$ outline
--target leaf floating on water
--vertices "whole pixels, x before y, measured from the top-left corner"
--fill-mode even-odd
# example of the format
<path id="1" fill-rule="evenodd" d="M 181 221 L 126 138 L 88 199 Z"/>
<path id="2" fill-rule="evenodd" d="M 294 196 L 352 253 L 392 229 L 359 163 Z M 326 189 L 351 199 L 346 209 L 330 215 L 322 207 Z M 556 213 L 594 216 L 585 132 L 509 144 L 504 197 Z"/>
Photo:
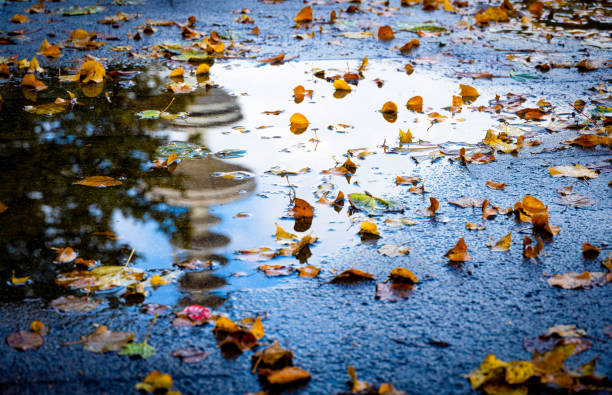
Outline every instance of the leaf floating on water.
<path id="1" fill-rule="evenodd" d="M 300 134 L 304 132 L 308 127 L 309 126 L 309 122 L 307 118 L 303 115 L 299 113 L 294 113 L 290 118 L 290 129 L 292 133 L 296 134 Z"/>
<path id="2" fill-rule="evenodd" d="M 136 384 L 134 388 L 139 391 L 144 391 L 150 393 L 174 393 L 177 391 L 170 391 L 173 385 L 173 381 L 171 376 L 169 374 L 165 374 L 158 371 L 151 371 L 145 378 L 142 382 Z"/>
<path id="3" fill-rule="evenodd" d="M 523 244 L 523 253 L 524 257 L 529 259 L 537 257 L 543 249 L 543 244 L 541 238 L 535 235 L 536 241 L 536 245 L 534 246 L 531 245 L 533 241 L 530 237 L 524 235 Z"/>
<path id="4" fill-rule="evenodd" d="M 76 16 L 94 14 L 106 11 L 106 7 L 94 5 L 90 6 L 86 6 L 82 7 L 78 5 L 60 9 L 56 12 L 65 16 Z"/>
<path id="5" fill-rule="evenodd" d="M 377 225 L 373 223 L 368 221 L 365 221 L 361 223 L 359 232 L 358 232 L 361 236 L 362 240 L 372 239 L 375 238 L 379 238 L 381 237 L 378 231 L 377 226 Z"/>
<path id="6" fill-rule="evenodd" d="M 303 369 L 293 366 L 289 366 L 278 370 L 262 369 L 258 372 L 259 376 L 264 378 L 270 386 L 287 386 L 295 383 L 308 381 L 311 377 L 310 373 Z"/>
<path id="7" fill-rule="evenodd" d="M 372 214 L 393 211 L 399 211 L 394 203 L 372 196 L 368 194 L 358 193 L 353 193 L 349 195 L 349 200 L 351 204 L 355 207 L 368 213 L 368 214 Z"/>
<path id="8" fill-rule="evenodd" d="M 91 176 L 79 181 L 73 182 L 73 185 L 80 185 L 92 187 L 107 187 L 118 186 L 123 184 L 123 182 L 107 176 Z"/>
<path id="9" fill-rule="evenodd" d="M 78 254 L 70 247 L 64 247 L 66 248 L 62 248 L 58 249 L 58 254 L 54 262 L 65 263 L 71 262 L 76 259 Z"/>
<path id="10" fill-rule="evenodd" d="M 295 17 L 294 20 L 295 22 L 300 23 L 311 22 L 313 19 L 313 10 L 311 6 L 307 6 L 303 8 L 302 8 Z"/>
<path id="11" fill-rule="evenodd" d="M 216 152 L 215 154 L 218 158 L 225 159 L 229 159 L 240 158 L 245 156 L 247 152 L 246 150 L 236 149 L 227 149 Z"/>
<path id="12" fill-rule="evenodd" d="M 278 264 L 276 265 L 263 265 L 258 267 L 258 271 L 259 270 L 263 271 L 266 275 L 270 277 L 283 276 L 287 276 L 293 274 L 293 268 L 288 266 Z"/>
<path id="13" fill-rule="evenodd" d="M 253 174 L 248 172 L 242 171 L 233 171 L 229 172 L 216 172 L 211 175 L 214 177 L 234 180 L 243 180 L 253 178 L 254 176 Z"/>
<path id="14" fill-rule="evenodd" d="M 307 265 L 305 266 L 296 268 L 299 274 L 299 277 L 308 278 L 313 278 L 317 276 L 320 272 L 321 269 L 316 267 L 312 265 Z"/>

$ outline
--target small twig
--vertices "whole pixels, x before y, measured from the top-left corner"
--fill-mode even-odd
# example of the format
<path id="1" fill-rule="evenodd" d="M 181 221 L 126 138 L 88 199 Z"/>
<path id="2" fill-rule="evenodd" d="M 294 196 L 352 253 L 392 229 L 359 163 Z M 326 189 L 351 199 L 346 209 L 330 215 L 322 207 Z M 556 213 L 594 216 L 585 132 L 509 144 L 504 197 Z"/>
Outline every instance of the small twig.
<path id="1" fill-rule="evenodd" d="M 591 118 L 587 115 L 581 110 L 576 107 L 571 103 L 568 102 L 568 104 L 578 112 L 585 117 L 590 121 L 598 128 L 601 130 L 599 125 Z"/>
<path id="2" fill-rule="evenodd" d="M 160 112 L 163 112 L 161 113 L 166 112 L 167 108 L 168 110 L 169 108 L 173 103 L 175 99 L 175 97 L 173 97 L 169 104 Z"/>
<path id="3" fill-rule="evenodd" d="M 148 331 L 143 342 L 143 344 L 147 344 L 148 339 L 150 336 L 154 322 L 156 321 L 158 314 L 157 316 L 157 312 L 151 321 Z"/>
<path id="4" fill-rule="evenodd" d="M 125 264 L 126 268 L 128 266 L 134 254 L 135 250 L 135 248 L 133 248 L 129 257 Z"/>

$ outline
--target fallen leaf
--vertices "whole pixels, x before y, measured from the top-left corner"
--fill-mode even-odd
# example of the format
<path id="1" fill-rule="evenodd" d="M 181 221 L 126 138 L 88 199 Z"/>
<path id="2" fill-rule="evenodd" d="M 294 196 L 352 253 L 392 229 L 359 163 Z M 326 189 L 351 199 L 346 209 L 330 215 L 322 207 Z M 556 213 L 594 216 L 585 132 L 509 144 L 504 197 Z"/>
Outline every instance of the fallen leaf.
<path id="1" fill-rule="evenodd" d="M 170 74 L 170 78 L 172 78 L 183 77 L 184 73 L 184 69 L 182 67 L 178 67 L 178 68 L 171 70 Z"/>
<path id="2" fill-rule="evenodd" d="M 406 54 L 410 53 L 414 48 L 420 46 L 420 42 L 418 39 L 414 38 L 415 39 L 412 39 L 401 47 L 399 49 L 400 52 Z"/>
<path id="3" fill-rule="evenodd" d="M 588 272 L 586 271 L 582 273 L 577 273 L 571 272 L 564 274 L 555 275 L 547 279 L 547 283 L 552 286 L 555 286 L 566 289 L 576 289 L 591 288 L 594 286 L 602 286 L 612 281 L 612 272 Z"/>
<path id="4" fill-rule="evenodd" d="M 274 371 L 267 369 L 261 369 L 258 374 L 266 380 L 270 385 L 275 386 L 285 386 L 300 382 L 304 382 L 310 380 L 311 376 L 307 371 L 298 367 L 290 366 L 282 368 L 281 370 Z"/>
<path id="5" fill-rule="evenodd" d="M 350 86 L 346 83 L 346 81 L 342 79 L 339 79 L 334 81 L 333 86 L 336 90 L 342 91 L 346 91 L 350 92 L 352 90 Z"/>
<path id="6" fill-rule="evenodd" d="M 394 33 L 391 27 L 387 25 L 383 25 L 385 26 L 381 26 L 378 30 L 378 34 L 377 35 L 379 40 L 388 41 L 388 40 L 392 40 L 394 37 Z"/>
<path id="7" fill-rule="evenodd" d="M 490 181 L 486 181 L 485 185 L 490 188 L 493 189 L 503 190 L 504 189 L 506 185 L 505 183 Z"/>
<path id="8" fill-rule="evenodd" d="M 40 347 L 44 344 L 44 338 L 40 334 L 33 332 L 29 330 L 22 330 L 9 334 L 6 338 L 6 342 L 9 346 L 13 348 L 21 351 L 25 351 L 31 349 L 36 349 Z"/>
<path id="9" fill-rule="evenodd" d="M 517 111 L 516 113 L 521 119 L 528 120 L 540 120 L 545 117 L 548 113 L 538 108 L 527 108 Z"/>
<path id="10" fill-rule="evenodd" d="M 333 283 L 351 283 L 365 281 L 370 281 L 376 279 L 372 274 L 362 271 L 358 269 L 351 268 L 344 271 L 334 277 L 330 282 Z"/>
<path id="11" fill-rule="evenodd" d="M 375 299 L 380 300 L 394 302 L 405 299 L 409 298 L 413 293 L 414 286 L 412 283 L 396 282 L 389 283 L 377 283 L 376 286 Z"/>
<path id="12" fill-rule="evenodd" d="M 368 221 L 365 221 L 361 223 L 359 232 L 357 232 L 361 235 L 362 239 L 376 238 L 380 238 L 381 237 L 378 231 L 377 226 L 377 225 L 373 223 Z"/>
<path id="13" fill-rule="evenodd" d="M 67 296 L 63 296 L 53 300 L 50 302 L 50 306 L 55 309 L 62 312 L 85 312 L 92 311 L 96 309 L 101 305 L 101 301 L 84 296 L 80 297 L 80 296 L 69 295 Z"/>
<path id="14" fill-rule="evenodd" d="M 549 172 L 552 177 L 564 177 L 587 178 L 597 178 L 598 174 L 597 172 L 588 168 L 583 167 L 579 164 L 575 164 L 575 166 L 557 166 L 549 168 Z"/>
<path id="15" fill-rule="evenodd" d="M 80 340 L 74 343 L 69 344 L 83 344 L 84 349 L 91 352 L 100 353 L 111 351 L 118 351 L 122 349 L 124 345 L 133 340 L 134 336 L 132 332 L 113 332 L 107 329 L 106 325 L 99 325 L 93 333 L 82 336 Z"/>
<path id="16" fill-rule="evenodd" d="M 414 176 L 410 177 L 405 177 L 397 176 L 395 181 L 397 186 L 398 185 L 416 185 L 420 182 L 423 180 L 419 177 Z"/>
<path id="17" fill-rule="evenodd" d="M 365 211 L 370 214 L 396 210 L 395 204 L 389 201 L 376 197 L 372 196 L 368 194 L 356 193 L 351 193 L 349 196 L 349 200 L 352 205 L 357 208 Z"/>
<path id="18" fill-rule="evenodd" d="M 273 342 L 273 343 L 264 349 L 257 352 L 251 358 L 251 362 L 253 366 L 253 372 L 259 368 L 281 369 L 292 365 L 293 357 L 293 353 L 289 350 L 283 348 L 278 340 Z"/>
<path id="19" fill-rule="evenodd" d="M 210 355 L 202 350 L 195 348 L 184 348 L 186 349 L 181 349 L 173 351 L 171 355 L 180 358 L 182 362 L 187 363 L 195 363 L 203 361 Z"/>
<path id="20" fill-rule="evenodd" d="M 439 203 L 437 199 L 432 197 L 429 198 L 430 202 L 430 206 L 428 208 L 422 209 L 417 210 L 418 213 L 429 217 L 434 217 L 439 207 Z"/>
<path id="21" fill-rule="evenodd" d="M 24 24 L 29 22 L 30 21 L 28 17 L 26 15 L 20 14 L 15 14 L 14 16 L 10 18 L 10 22 L 17 24 Z"/>
<path id="22" fill-rule="evenodd" d="M 467 261 L 472 259 L 467 252 L 467 246 L 463 237 L 459 239 L 459 240 L 454 247 L 447 252 L 444 256 L 448 258 L 453 262 L 462 262 Z"/>
<path id="23" fill-rule="evenodd" d="M 488 200 L 484 200 L 482 204 L 482 218 L 485 219 L 492 219 L 496 217 L 499 213 L 497 209 L 493 207 L 489 207 L 489 203 Z"/>
<path id="24" fill-rule="evenodd" d="M 418 283 L 418 278 L 408 269 L 401 267 L 396 267 L 390 272 L 389 279 L 393 281 L 414 283 Z"/>
<path id="25" fill-rule="evenodd" d="M 73 185 L 80 185 L 94 187 L 110 187 L 115 186 L 122 185 L 123 182 L 107 176 L 91 176 L 84 179 L 74 182 L 73 181 Z"/>
<path id="26" fill-rule="evenodd" d="M 263 265 L 258 267 L 258 271 L 259 270 L 263 271 L 266 275 L 270 277 L 283 276 L 291 275 L 293 272 L 293 268 L 288 266 L 278 264 L 276 265 Z"/>
<path id="27" fill-rule="evenodd" d="M 381 109 L 381 112 L 384 113 L 390 114 L 397 113 L 398 109 L 397 105 L 393 102 L 391 101 L 385 102 Z"/>
<path id="28" fill-rule="evenodd" d="M 483 225 L 470 223 L 466 223 L 466 229 L 471 230 L 484 230 L 487 228 Z"/>
<path id="29" fill-rule="evenodd" d="M 352 393 L 364 392 L 369 389 L 370 389 L 370 384 L 367 382 L 363 381 L 359 381 L 357 378 L 355 370 L 350 364 L 347 369 L 347 372 L 351 380 Z"/>
<path id="30" fill-rule="evenodd" d="M 511 233 L 508 233 L 507 235 L 503 237 L 494 244 L 490 245 L 492 251 L 507 251 L 510 249 L 511 243 Z"/>
<path id="31" fill-rule="evenodd" d="M 64 247 L 66 248 L 61 248 L 57 250 L 58 254 L 56 258 L 55 257 L 55 262 L 64 263 L 66 263 L 71 262 L 77 258 L 77 253 L 70 247 Z"/>
<path id="32" fill-rule="evenodd" d="M 87 83 L 91 82 L 96 83 L 101 83 L 104 79 L 106 75 L 106 72 L 103 66 L 98 62 L 94 60 L 89 60 L 84 63 L 81 67 L 79 73 L 80 79 L 82 83 Z"/>
<path id="33" fill-rule="evenodd" d="M 296 268 L 299 274 L 299 277 L 308 278 L 313 278 L 317 276 L 320 272 L 321 269 L 316 267 L 312 265 L 307 265 L 305 266 Z"/>
<path id="34" fill-rule="evenodd" d="M 131 357 L 136 356 L 146 359 L 154 355 L 155 353 L 155 348 L 151 346 L 146 343 L 129 343 L 124 345 L 124 346 L 119 353 L 119 355 L 126 355 Z"/>
<path id="35" fill-rule="evenodd" d="M 524 257 L 531 259 L 532 258 L 536 258 L 543 249 L 543 244 L 541 238 L 535 235 L 536 242 L 536 246 L 531 246 L 532 240 L 528 236 L 524 236 L 523 243 L 523 253 Z"/>
<path id="36" fill-rule="evenodd" d="M 273 65 L 282 64 L 284 60 L 285 56 L 285 54 L 283 53 L 278 54 L 278 55 L 266 58 L 260 59 L 259 62 L 263 63 L 267 63 Z"/>
<path id="37" fill-rule="evenodd" d="M 307 6 L 303 8 L 302 8 L 295 17 L 294 20 L 295 22 L 300 23 L 311 22 L 313 19 L 313 10 L 311 6 Z"/>
<path id="38" fill-rule="evenodd" d="M 309 122 L 307 118 L 303 115 L 299 113 L 294 113 L 290 118 L 290 129 L 292 133 L 296 134 L 300 134 L 304 132 L 308 127 L 309 126 Z"/>
<path id="39" fill-rule="evenodd" d="M 388 244 L 381 246 L 378 250 L 378 252 L 382 255 L 384 255 L 390 257 L 396 257 L 405 255 L 409 253 L 410 252 L 410 248 L 408 246 L 404 246 Z"/>
<path id="40" fill-rule="evenodd" d="M 577 145 L 583 147 L 593 147 L 599 145 L 612 145 L 612 139 L 607 136 L 601 136 L 590 134 L 582 134 L 576 138 L 564 141 L 565 144 Z"/>
<path id="41" fill-rule="evenodd" d="M 601 250 L 597 247 L 589 243 L 585 242 L 584 241 L 582 248 L 582 253 L 585 258 L 590 259 L 596 259 L 599 254 Z"/>
<path id="42" fill-rule="evenodd" d="M 480 95 L 476 89 L 470 85 L 460 84 L 460 96 L 465 99 L 468 98 L 475 98 L 479 96 L 481 96 Z"/>
<path id="43" fill-rule="evenodd" d="M 47 86 L 41 81 L 37 80 L 34 74 L 27 73 L 29 74 L 25 74 L 21 82 L 21 86 L 34 89 L 35 91 L 39 91 L 46 90 Z"/>
<path id="44" fill-rule="evenodd" d="M 158 371 L 151 371 L 145 378 L 142 382 L 136 384 L 134 388 L 139 391 L 144 391 L 148 393 L 154 393 L 158 392 L 172 394 L 176 391 L 168 391 L 173 387 L 173 382 L 172 378 L 169 374 L 165 374 Z"/>
<path id="45" fill-rule="evenodd" d="M 209 65 L 205 63 L 200 63 L 202 64 L 198 65 L 195 72 L 197 76 L 202 75 L 206 75 L 210 73 L 210 67 Z"/>
<path id="46" fill-rule="evenodd" d="M 407 109 L 414 111 L 418 113 L 422 113 L 423 111 L 423 98 L 420 96 L 414 96 L 407 101 L 406 105 Z"/>
<path id="47" fill-rule="evenodd" d="M 567 186 L 557 190 L 558 195 L 559 193 L 560 198 L 555 200 L 555 202 L 561 204 L 566 205 L 577 208 L 584 208 L 595 204 L 595 200 L 591 197 L 583 195 L 573 191 L 573 186 Z"/>
<path id="48" fill-rule="evenodd" d="M 409 129 L 406 129 L 406 132 L 405 132 L 400 129 L 399 132 L 399 140 L 401 144 L 405 144 L 412 143 L 413 138 L 412 134 Z"/>

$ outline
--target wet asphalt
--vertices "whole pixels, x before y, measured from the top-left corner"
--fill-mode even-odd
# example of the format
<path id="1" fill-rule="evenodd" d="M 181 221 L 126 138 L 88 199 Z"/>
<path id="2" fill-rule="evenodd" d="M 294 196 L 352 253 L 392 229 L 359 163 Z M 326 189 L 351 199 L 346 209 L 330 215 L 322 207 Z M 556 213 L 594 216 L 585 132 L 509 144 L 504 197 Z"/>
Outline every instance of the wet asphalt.
<path id="1" fill-rule="evenodd" d="M 576 135 L 574 131 L 539 135 L 542 146 L 525 148 L 516 156 L 500 154 L 492 164 L 462 167 L 444 160 L 426 163 L 428 189 L 442 203 L 440 211 L 446 222 L 423 220 L 420 226 L 390 233 L 385 243 L 409 243 L 412 253 L 400 258 L 383 257 L 372 248 L 339 247 L 320 262 L 308 262 L 341 270 L 356 266 L 384 280 L 392 268 L 404 265 L 420 277 L 411 298 L 395 303 L 374 300 L 375 282 L 347 285 L 329 284 L 330 276 L 275 287 L 231 292 L 222 309 L 235 318 L 265 315 L 266 341 L 278 340 L 294 352 L 294 363 L 312 373 L 312 380 L 294 394 L 326 394 L 349 390 L 346 366 L 354 366 L 360 379 L 372 382 L 389 382 L 410 394 L 458 394 L 471 393 L 466 375 L 490 352 L 504 360 L 529 359 L 529 355 L 523 348 L 523 339 L 544 333 L 552 325 L 573 324 L 587 331 L 593 348 L 570 360 L 574 367 L 599 355 L 597 372 L 612 375 L 612 340 L 603 334 L 604 325 L 612 323 L 609 285 L 586 290 L 564 290 L 548 286 L 544 274 L 603 270 L 598 261 L 612 249 L 610 167 L 603 168 L 599 178 L 587 182 L 547 176 L 547 167 L 565 164 L 600 164 L 611 157 L 607 147 L 538 153 Z M 49 308 L 43 299 L 0 304 L 0 339 L 38 319 L 52 329 L 40 350 L 20 352 L 0 344 L 0 392 L 8 394 L 37 393 L 134 393 L 133 386 L 153 369 L 172 374 L 176 388 L 185 394 L 240 394 L 262 390 L 256 375 L 251 373 L 250 351 L 230 360 L 222 357 L 209 325 L 185 330 L 172 326 L 170 316 L 159 317 L 148 340 L 158 351 L 148 360 L 134 360 L 111 353 L 99 355 L 85 351 L 80 345 L 60 346 L 90 332 L 93 324 L 106 324 L 111 330 L 133 330 L 137 341 L 144 339 L 151 317 L 140 313 L 138 307 L 114 309 L 111 301 L 95 314 L 61 314 Z M 336 38 L 329 34 L 302 41 L 295 40 L 292 19 L 303 3 L 289 0 L 279 4 L 244 1 L 197 2 L 191 1 L 148 1 L 146 6 L 109 6 L 104 14 L 73 17 L 34 15 L 28 29 L 42 27 L 13 46 L 0 46 L 0 57 L 16 53 L 30 58 L 47 32 L 52 29 L 60 39 L 78 26 L 121 37 L 120 43 L 143 47 L 168 40 L 180 41 L 177 27 L 163 27 L 138 42 L 122 39 L 146 18 L 153 20 L 170 19 L 182 22 L 195 14 L 201 31 L 230 29 L 238 39 L 253 40 L 257 59 L 283 52 L 298 59 L 381 58 L 398 56 L 389 49 L 394 45 L 373 40 L 343 40 L 342 47 L 327 44 Z M 430 56 L 448 51 L 438 64 L 418 66 L 435 69 L 449 77 L 457 71 L 472 72 L 488 71 L 506 76 L 515 65 L 504 60 L 510 52 L 536 48 L 579 61 L 584 55 L 606 57 L 605 51 L 565 38 L 553 39 L 550 43 L 522 41 L 506 33 L 479 33 L 489 46 L 452 44 L 447 37 L 422 39 L 420 48 L 411 57 Z M 550 206 L 550 222 L 562 229 L 537 260 L 523 260 L 519 238 L 531 232 L 512 218 L 501 215 L 487 223 L 487 232 L 468 232 L 463 225 L 479 217 L 478 210 L 453 207 L 446 202 L 460 196 L 489 197 L 499 206 L 509 207 L 526 194 L 533 194 Z M 511 80 L 479 80 L 479 85 L 496 84 L 507 87 L 500 93 L 521 91 L 562 103 L 588 97 L 590 87 L 610 79 L 606 68 L 586 74 L 570 69 L 554 69 L 536 83 Z M 575 209 L 554 203 L 557 189 L 569 184 L 598 202 L 587 209 Z M 384 17 L 385 21 L 418 23 L 431 19 L 447 26 L 459 18 L 440 11 L 426 13 L 417 8 L 408 8 L 409 15 Z M 449 266 L 443 255 L 463 236 L 474 260 L 458 266 Z M 193 346 L 211 353 L 205 361 L 191 366 L 170 355 L 172 350 Z M 100 18 L 119 11 L 139 13 L 140 17 L 117 28 L 92 24 Z M 11 2 L 0 5 L 0 31 L 15 28 L 6 20 L 32 3 Z M 512 229 L 515 240 L 510 251 L 502 254 L 481 247 L 492 237 L 495 241 Z M 258 37 L 247 35 L 254 25 L 235 23 L 236 10 L 247 7 L 261 32 Z M 599 260 L 585 259 L 579 251 L 584 241 L 603 247 Z M 114 58 L 117 64 L 141 63 L 104 49 L 94 55 Z M 487 189 L 483 184 L 490 178 L 512 186 L 504 192 Z M 315 5 L 315 15 L 327 18 L 329 11 L 347 4 Z M 414 37 L 412 33 L 403 32 L 395 42 Z M 58 61 L 65 67 L 71 56 L 64 56 Z M 48 3 L 50 9 L 70 3 Z M 521 70 L 537 74 L 530 65 Z"/>

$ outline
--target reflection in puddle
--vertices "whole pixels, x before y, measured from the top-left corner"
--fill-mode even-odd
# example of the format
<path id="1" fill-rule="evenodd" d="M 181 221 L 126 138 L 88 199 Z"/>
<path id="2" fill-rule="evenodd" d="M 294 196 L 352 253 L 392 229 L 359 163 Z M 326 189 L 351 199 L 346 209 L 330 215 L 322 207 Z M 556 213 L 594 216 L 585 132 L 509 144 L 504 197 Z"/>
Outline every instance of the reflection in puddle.
<path id="1" fill-rule="evenodd" d="M 450 113 L 452 98 L 459 90 L 457 82 L 421 71 L 406 75 L 401 59 L 370 62 L 363 79 L 346 94 L 340 96 L 323 76 L 343 75 L 361 63 L 357 61 L 292 62 L 279 67 L 239 63 L 214 66 L 212 76 L 222 89 L 212 83 L 199 87 L 193 94 L 177 95 L 168 112 L 190 114 L 180 120 L 140 119 L 134 114 L 166 108 L 173 98 L 164 90 L 169 70 L 155 69 L 129 76 L 129 86 L 122 80 L 106 83 L 111 103 L 102 96 L 78 99 L 85 104 L 69 112 L 46 116 L 24 114 L 20 124 L 13 117 L 3 120 L 0 156 L 5 163 L 14 163 L 0 174 L 2 201 L 10 208 L 3 215 L 0 252 L 6 258 L 0 266 L 0 298 L 19 299 L 29 296 L 52 298 L 67 292 L 53 283 L 57 273 L 73 269 L 72 264 L 54 265 L 55 248 L 70 246 L 83 258 L 96 260 L 105 265 L 122 265 L 135 250 L 131 265 L 155 273 L 166 274 L 175 264 L 192 259 L 215 262 L 210 269 L 185 272 L 175 285 L 165 285 L 149 293 L 147 302 L 219 306 L 230 291 L 260 287 L 293 285 L 297 276 L 269 278 L 256 268 L 263 263 L 238 260 L 235 251 L 264 247 L 276 252 L 285 247 L 274 239 L 276 224 L 296 233 L 296 241 L 310 235 L 320 240 L 295 256 L 277 256 L 273 263 L 291 267 L 306 263 L 319 265 L 340 248 L 360 244 L 354 224 L 358 221 L 347 205 L 316 203 L 335 198 L 341 190 L 345 195 L 364 192 L 405 203 L 393 181 L 397 175 L 411 175 L 434 181 L 439 178 L 431 166 L 418 166 L 423 161 L 430 163 L 461 146 L 473 146 L 495 122 L 490 114 L 463 108 L 462 112 Z M 102 189 L 73 186 L 74 180 L 99 174 L 123 180 L 123 186 Z M 8 85 L 3 114 L 22 113 L 25 101 L 20 89 Z M 298 197 L 313 205 L 315 216 L 295 221 L 289 211 Z M 293 113 L 303 113 L 309 122 L 297 134 L 290 131 L 289 119 Z M 348 154 L 356 164 L 349 178 L 329 171 L 345 161 Z M 423 113 L 410 111 L 404 103 L 416 95 L 423 97 Z M 9 285 L 13 270 L 16 276 L 34 275 L 30 283 L 20 286 Z M 294 101 L 293 88 L 300 84 L 314 94 Z M 399 108 L 392 117 L 382 115 L 380 108 L 390 100 Z M 495 95 L 482 89 L 473 106 L 485 105 Z M 399 144 L 399 130 L 411 130 L 414 144 Z M 47 100 L 62 95 L 63 87 L 50 85 Z"/>

